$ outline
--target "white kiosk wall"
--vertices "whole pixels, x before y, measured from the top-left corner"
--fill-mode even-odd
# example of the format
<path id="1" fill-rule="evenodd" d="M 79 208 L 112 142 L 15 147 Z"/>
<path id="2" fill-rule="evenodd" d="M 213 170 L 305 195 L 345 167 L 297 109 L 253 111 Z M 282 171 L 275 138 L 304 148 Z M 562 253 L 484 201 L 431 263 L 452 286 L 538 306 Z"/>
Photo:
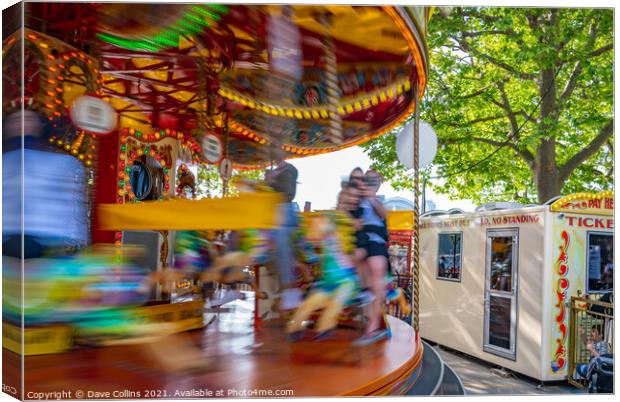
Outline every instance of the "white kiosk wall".
<path id="1" fill-rule="evenodd" d="M 421 221 L 421 265 L 420 290 L 421 302 L 420 325 L 422 337 L 429 340 L 532 377 L 539 377 L 541 373 L 541 354 L 543 278 L 545 255 L 544 206 L 525 209 L 425 218 Z M 439 272 L 440 255 L 438 239 L 441 233 L 462 232 L 462 265 L 460 278 L 444 278 Z"/>

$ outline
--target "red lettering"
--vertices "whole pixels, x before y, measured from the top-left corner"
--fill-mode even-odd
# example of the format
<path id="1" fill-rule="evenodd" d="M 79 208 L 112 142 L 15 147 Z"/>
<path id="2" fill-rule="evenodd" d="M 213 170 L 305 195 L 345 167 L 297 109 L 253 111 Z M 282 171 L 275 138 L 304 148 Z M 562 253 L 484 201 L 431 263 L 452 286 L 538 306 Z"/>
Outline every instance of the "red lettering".
<path id="1" fill-rule="evenodd" d="M 573 220 L 576 218 L 572 216 L 568 216 L 567 218 L 569 223 L 569 226 L 573 226 Z"/>
<path id="2" fill-rule="evenodd" d="M 601 219 L 597 218 L 596 220 L 595 218 L 595 227 L 598 228 L 605 228 L 604 224 L 603 223 L 603 219 Z"/>
<path id="3" fill-rule="evenodd" d="M 610 219 L 607 220 L 607 226 L 606 224 L 607 229 L 614 229 L 614 220 Z"/>
<path id="4" fill-rule="evenodd" d="M 606 209 L 613 209 L 614 207 L 614 205 L 613 198 L 605 198 L 604 204 Z"/>
<path id="5" fill-rule="evenodd" d="M 587 222 L 592 222 L 593 219 L 591 218 L 583 218 L 583 225 L 579 225 L 589 228 L 592 228 L 593 226 L 593 224 Z"/>

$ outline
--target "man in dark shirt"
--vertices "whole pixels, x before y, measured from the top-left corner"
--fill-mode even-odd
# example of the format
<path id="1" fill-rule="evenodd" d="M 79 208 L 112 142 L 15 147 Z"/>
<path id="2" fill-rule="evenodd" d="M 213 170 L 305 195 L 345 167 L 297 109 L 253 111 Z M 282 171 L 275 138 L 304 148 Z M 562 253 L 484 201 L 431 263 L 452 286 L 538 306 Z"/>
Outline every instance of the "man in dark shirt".
<path id="1" fill-rule="evenodd" d="M 265 175 L 265 179 L 268 185 L 278 192 L 284 195 L 285 202 L 290 203 L 295 199 L 298 174 L 297 168 L 283 160 L 281 155 L 279 155 L 279 160 L 275 169 L 267 171 Z"/>
<path id="2" fill-rule="evenodd" d="M 293 285 L 294 280 L 293 276 L 295 261 L 291 239 L 298 225 L 298 217 L 293 202 L 296 192 L 298 172 L 295 167 L 284 160 L 284 152 L 279 148 L 274 151 L 274 158 L 277 164 L 275 169 L 270 170 L 265 173 L 265 181 L 272 188 L 283 195 L 284 201 L 279 207 L 279 214 L 280 222 L 279 226 L 275 231 L 275 265 L 278 270 L 282 293 L 280 304 L 281 310 L 290 310 L 298 307 L 301 302 L 302 296 L 301 291 Z"/>

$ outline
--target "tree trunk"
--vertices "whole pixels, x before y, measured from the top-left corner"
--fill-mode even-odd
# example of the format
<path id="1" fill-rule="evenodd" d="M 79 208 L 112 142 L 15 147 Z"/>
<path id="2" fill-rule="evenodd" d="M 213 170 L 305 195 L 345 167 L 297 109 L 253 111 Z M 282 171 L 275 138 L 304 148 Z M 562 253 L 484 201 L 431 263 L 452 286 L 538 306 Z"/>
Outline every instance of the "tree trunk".
<path id="1" fill-rule="evenodd" d="M 556 143 L 554 129 L 554 123 L 548 120 L 558 118 L 555 114 L 557 107 L 555 74 L 553 68 L 543 68 L 541 72 L 539 88 L 539 92 L 541 99 L 539 121 L 539 132 L 542 138 L 533 164 L 534 176 L 539 202 L 541 204 L 560 194 L 564 180 L 561 179 L 560 172 L 555 160 L 556 154 Z"/>
<path id="2" fill-rule="evenodd" d="M 564 181 L 561 177 L 558 167 L 555 161 L 555 139 L 551 138 L 542 141 L 539 147 L 532 169 L 538 196 L 538 202 L 541 204 L 547 201 L 551 198 L 561 194 Z"/>

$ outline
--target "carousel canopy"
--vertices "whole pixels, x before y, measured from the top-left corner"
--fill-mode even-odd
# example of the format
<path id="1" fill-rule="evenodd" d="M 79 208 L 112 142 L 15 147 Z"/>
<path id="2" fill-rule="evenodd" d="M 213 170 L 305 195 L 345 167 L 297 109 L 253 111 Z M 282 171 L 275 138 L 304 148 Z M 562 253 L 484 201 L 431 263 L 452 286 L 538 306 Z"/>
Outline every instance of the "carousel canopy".
<path id="1" fill-rule="evenodd" d="M 25 50 L 26 102 L 58 125 L 67 124 L 67 111 L 74 99 L 81 94 L 93 94 L 109 102 L 119 114 L 118 129 L 132 129 L 150 136 L 168 128 L 199 143 L 207 133 L 218 137 L 226 155 L 238 168 L 258 166 L 271 159 L 274 147 L 284 150 L 289 158 L 328 152 L 361 143 L 394 129 L 412 113 L 416 99 L 414 88 L 423 93 L 427 77 L 426 24 L 430 10 L 425 8 L 381 6 L 277 6 L 273 5 L 70 3 L 44 3 L 26 3 L 25 30 L 4 33 L 3 55 L 5 70 L 4 111 L 9 112 L 18 107 L 17 46 L 23 37 Z"/>

